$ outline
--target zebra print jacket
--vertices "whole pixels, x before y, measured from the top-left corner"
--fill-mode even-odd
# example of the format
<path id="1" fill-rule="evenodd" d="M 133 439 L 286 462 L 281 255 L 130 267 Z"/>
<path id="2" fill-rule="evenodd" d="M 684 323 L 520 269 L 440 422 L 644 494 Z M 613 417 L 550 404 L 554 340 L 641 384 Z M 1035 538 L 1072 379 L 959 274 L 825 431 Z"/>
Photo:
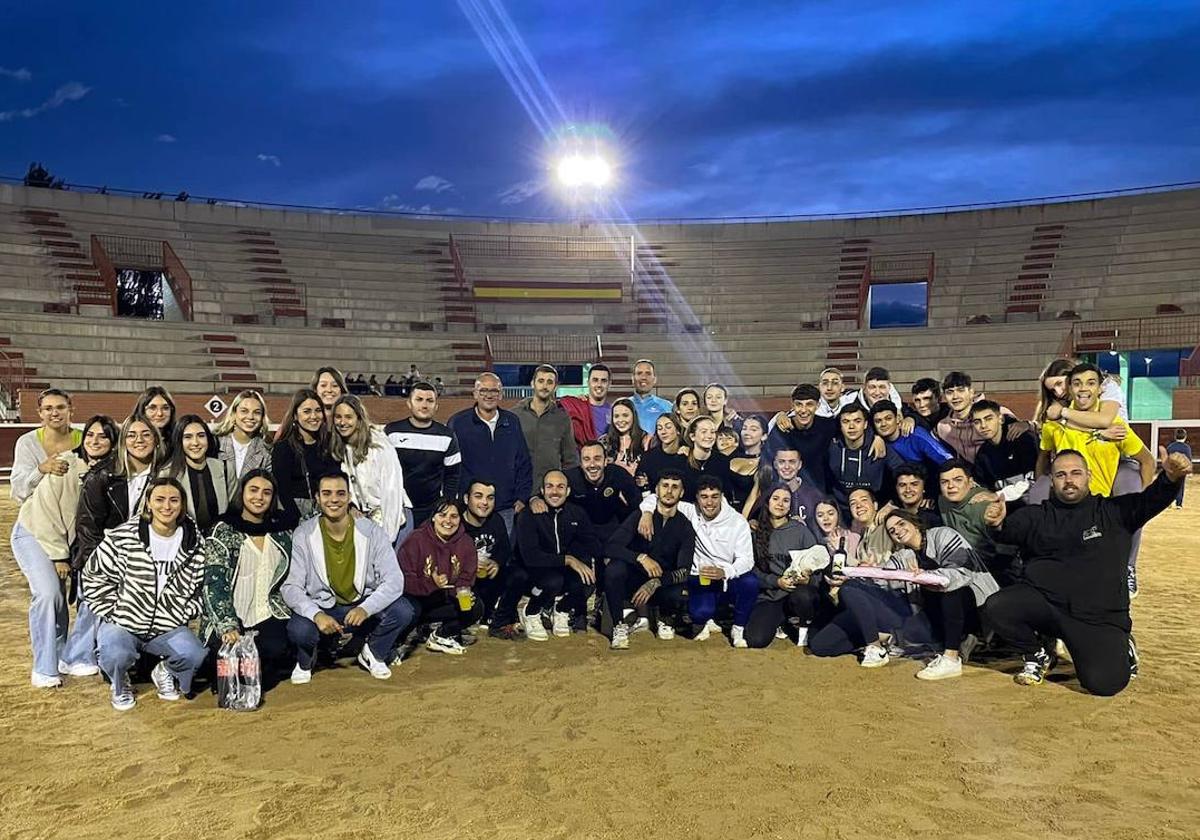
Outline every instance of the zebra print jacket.
<path id="1" fill-rule="evenodd" d="M 152 638 L 184 625 L 199 613 L 201 604 L 201 588 L 204 577 L 204 559 L 195 524 L 185 517 L 181 523 L 185 535 L 161 594 L 157 590 L 157 569 L 149 548 L 149 523 L 139 520 L 131 520 L 108 531 L 83 568 L 81 582 L 84 598 L 98 616 L 142 638 Z"/>

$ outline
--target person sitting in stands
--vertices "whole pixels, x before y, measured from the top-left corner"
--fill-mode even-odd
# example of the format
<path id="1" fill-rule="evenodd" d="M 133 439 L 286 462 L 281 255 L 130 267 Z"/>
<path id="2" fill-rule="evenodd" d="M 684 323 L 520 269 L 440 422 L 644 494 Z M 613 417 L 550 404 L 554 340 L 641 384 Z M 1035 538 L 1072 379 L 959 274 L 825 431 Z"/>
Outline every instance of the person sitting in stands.
<path id="1" fill-rule="evenodd" d="M 145 503 L 139 516 L 107 532 L 86 563 L 81 576 L 82 592 L 90 608 L 100 619 L 97 633 L 100 668 L 110 679 L 112 707 L 120 712 L 132 709 L 136 703 L 128 672 L 143 652 L 161 658 L 150 674 L 160 699 L 174 701 L 191 692 L 192 679 L 207 657 L 207 650 L 186 625 L 200 613 L 204 565 L 201 542 L 194 524 L 184 514 L 184 490 L 176 479 L 161 477 L 148 481 Z"/>
<path id="2" fill-rule="evenodd" d="M 349 478 L 342 472 L 331 472 L 318 478 L 315 499 L 320 515 L 304 522 L 294 531 L 292 559 L 288 575 L 281 591 L 292 614 L 288 624 L 288 635 L 297 651 L 297 663 L 290 680 L 295 684 L 310 683 L 321 641 L 334 643 L 343 633 L 366 640 L 356 661 L 376 679 L 389 679 L 392 671 L 388 666 L 400 634 L 413 621 L 414 607 L 403 597 L 404 579 L 387 533 L 367 517 L 351 517 Z"/>

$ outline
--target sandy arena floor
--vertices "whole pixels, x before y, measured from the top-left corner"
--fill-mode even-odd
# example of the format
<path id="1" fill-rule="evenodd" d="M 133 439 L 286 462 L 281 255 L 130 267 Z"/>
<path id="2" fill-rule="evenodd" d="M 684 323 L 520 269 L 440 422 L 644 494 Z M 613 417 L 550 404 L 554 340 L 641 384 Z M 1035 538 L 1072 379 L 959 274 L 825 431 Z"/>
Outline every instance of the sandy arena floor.
<path id="1" fill-rule="evenodd" d="M 101 678 L 72 679 L 58 692 L 30 688 L 25 585 L 6 540 L 15 514 L 5 488 L 0 506 L 0 629 L 9 641 L 0 652 L 0 837 L 85 839 L 123 836 L 201 838 L 615 838 L 909 838 L 1200 838 L 1200 586 L 1200 513 L 1167 511 L 1147 529 L 1142 556 L 1143 590 L 1133 612 L 1143 659 L 1141 679 L 1113 700 L 1083 696 L 1065 667 L 1056 684 L 1022 690 L 999 667 L 971 667 L 961 679 L 932 684 L 917 682 L 911 660 L 866 673 L 850 660 L 821 661 L 778 642 L 766 651 L 734 651 L 718 640 L 700 643 L 635 636 L 630 652 L 611 655 L 595 633 L 541 644 L 482 641 L 460 659 L 419 652 L 383 684 L 350 667 L 319 673 L 309 687 L 280 686 L 257 714 L 218 711 L 211 695 L 171 705 L 144 691 L 134 712 L 114 713 Z M 1193 479 L 1191 505 L 1200 505 L 1200 483 Z"/>

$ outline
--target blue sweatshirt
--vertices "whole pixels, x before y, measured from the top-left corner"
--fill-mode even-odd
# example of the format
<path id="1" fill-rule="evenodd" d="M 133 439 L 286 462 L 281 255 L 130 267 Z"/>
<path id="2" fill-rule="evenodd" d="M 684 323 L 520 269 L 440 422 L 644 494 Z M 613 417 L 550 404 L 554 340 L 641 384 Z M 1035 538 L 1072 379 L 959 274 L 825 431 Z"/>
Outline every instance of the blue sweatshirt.
<path id="1" fill-rule="evenodd" d="M 894 441 L 884 441 L 889 454 L 894 453 L 907 463 L 918 464 L 925 463 L 930 469 L 930 475 L 936 476 L 936 470 L 946 461 L 951 460 L 954 456 L 945 445 L 936 440 L 931 433 L 918 424 L 908 436 L 900 436 Z"/>
<path id="2" fill-rule="evenodd" d="M 497 511 L 512 509 L 516 501 L 527 501 L 532 493 L 532 463 L 528 447 L 518 417 L 507 410 L 499 409 L 494 436 L 488 425 L 478 415 L 474 407 L 469 407 L 452 416 L 447 424 L 457 437 L 462 460 L 459 487 L 466 490 L 474 477 L 485 480 L 495 485 Z"/>

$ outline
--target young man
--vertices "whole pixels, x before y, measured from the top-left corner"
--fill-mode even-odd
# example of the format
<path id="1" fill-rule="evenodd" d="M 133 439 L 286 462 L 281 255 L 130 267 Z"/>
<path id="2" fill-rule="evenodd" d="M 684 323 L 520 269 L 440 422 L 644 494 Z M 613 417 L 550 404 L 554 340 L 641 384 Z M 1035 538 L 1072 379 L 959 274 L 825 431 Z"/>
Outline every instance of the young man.
<path id="1" fill-rule="evenodd" d="M 1100 496 L 1111 496 L 1121 455 L 1132 457 L 1139 462 L 1143 488 L 1148 486 L 1153 479 L 1156 467 L 1155 460 L 1138 437 L 1119 416 L 1114 419 L 1114 425 L 1124 427 L 1127 433 L 1121 440 L 1113 441 L 1104 438 L 1096 431 L 1075 426 L 1068 420 L 1047 422 L 1042 427 L 1036 472 L 1039 476 L 1046 474 L 1050 459 L 1050 453 L 1071 450 L 1080 452 L 1087 461 L 1091 493 Z M 1099 405 L 1103 375 L 1096 366 L 1084 362 L 1072 369 L 1068 375 L 1068 386 L 1072 401 L 1070 411 L 1096 411 Z"/>
<path id="2" fill-rule="evenodd" d="M 504 590 L 512 560 L 512 546 L 502 518 L 495 514 L 495 486 L 477 478 L 467 488 L 463 498 L 465 506 L 462 519 L 463 528 L 474 541 L 478 558 L 477 579 L 473 589 L 483 609 L 482 624 L 490 624 L 499 598 Z M 492 635 L 504 636 L 498 627 L 493 629 Z"/>
<path id="3" fill-rule="evenodd" d="M 653 535 L 649 540 L 638 533 L 640 511 L 633 511 L 607 541 L 605 552 L 607 558 L 603 580 L 606 606 L 613 626 L 610 649 L 627 650 L 631 629 L 624 619 L 624 605 L 629 598 L 638 611 L 652 607 L 668 613 L 670 617 L 658 616 L 658 633 L 659 639 L 668 640 L 675 637 L 675 622 L 682 613 L 687 601 L 686 585 L 695 550 L 695 532 L 686 517 L 679 515 L 678 507 L 684 491 L 683 475 L 679 471 L 667 469 L 660 474 L 655 490 L 656 506 L 652 515 Z"/>
<path id="4" fill-rule="evenodd" d="M 1007 516 L 1003 500 L 988 506 L 988 523 L 999 530 L 996 539 L 1018 546 L 1025 557 L 1024 581 L 993 594 L 984 606 L 991 625 L 1023 654 L 1025 665 L 1014 681 L 1022 685 L 1040 685 L 1054 663 L 1052 638 L 1064 640 L 1082 688 L 1093 695 L 1112 696 L 1124 689 L 1137 666 L 1137 652 L 1130 632 L 1129 593 L 1125 582 L 1132 535 L 1170 504 L 1193 465 L 1179 453 L 1169 454 L 1158 477 L 1143 492 L 1108 498 L 1089 492 L 1091 481 L 1086 457 L 1072 450 L 1058 450 L 1051 465 L 1052 496 L 1044 504 L 1027 506 Z"/>
<path id="5" fill-rule="evenodd" d="M 958 458 L 941 465 L 938 477 L 941 494 L 938 501 L 938 511 L 945 525 L 954 529 L 974 548 L 992 574 L 1002 586 L 1014 581 L 1018 576 L 1016 552 L 1010 546 L 997 544 L 993 539 L 993 533 L 985 520 L 987 505 L 996 500 L 997 495 L 982 488 L 973 480 L 970 465 Z"/>
<path id="6" fill-rule="evenodd" d="M 607 365 L 598 362 L 590 368 L 588 379 L 588 394 L 586 399 L 572 396 L 562 397 L 559 402 L 563 408 L 571 417 L 573 432 L 577 445 L 581 447 L 585 442 L 602 437 L 607 431 L 611 416 L 611 406 L 607 401 L 611 380 L 611 372 Z"/>
<path id="7" fill-rule="evenodd" d="M 823 492 L 827 490 L 829 477 L 825 466 L 830 444 L 839 430 L 837 417 L 820 415 L 820 407 L 824 404 L 821 390 L 811 385 L 803 384 L 795 387 L 791 393 L 792 410 L 786 413 L 780 412 L 771 420 L 771 432 L 763 447 L 768 454 L 783 449 L 799 452 L 801 463 L 807 467 L 805 475 L 808 482 Z M 838 373 L 835 381 L 840 384 L 841 379 Z"/>
<path id="8" fill-rule="evenodd" d="M 733 603 L 733 619 L 730 638 L 734 648 L 748 648 L 743 633 L 759 591 L 758 579 L 753 573 L 754 564 L 752 534 L 748 522 L 723 501 L 721 481 L 712 476 L 702 476 L 698 483 L 695 505 L 680 501 L 678 509 L 690 522 L 696 534 L 695 552 L 688 582 L 688 611 L 693 624 L 693 640 L 706 641 L 714 629 L 720 629 L 713 620 L 720 602 Z M 653 513 L 657 508 L 657 498 L 648 495 L 640 504 L 642 515 L 638 528 L 643 537 L 653 538 Z"/>
<path id="9" fill-rule="evenodd" d="M 921 378 L 914 383 L 911 389 L 912 416 L 919 426 L 932 433 L 936 430 L 937 425 L 946 415 L 949 409 L 942 400 L 941 384 L 933 378 Z"/>
<path id="10" fill-rule="evenodd" d="M 565 471 L 569 483 L 571 503 L 582 508 L 599 533 L 606 534 L 626 519 L 629 514 L 636 509 L 642 498 L 642 494 L 628 471 L 615 464 L 606 464 L 604 445 L 595 440 L 585 442 L 580 453 L 581 465 Z"/>
<path id="11" fill-rule="evenodd" d="M 1166 446 L 1163 456 L 1164 461 L 1169 454 L 1178 453 L 1184 456 L 1189 464 L 1192 463 L 1193 453 L 1191 448 L 1187 442 L 1187 430 L 1182 428 L 1175 431 L 1174 440 Z M 1186 480 L 1181 482 L 1175 502 L 1175 510 L 1182 509 Z"/>
<path id="12" fill-rule="evenodd" d="M 884 440 L 888 455 L 893 462 L 897 459 L 906 463 L 922 464 L 933 470 L 938 469 L 941 464 L 953 458 L 952 453 L 921 426 L 915 426 L 908 436 L 901 435 L 901 423 L 903 419 L 899 408 L 889 400 L 883 399 L 874 403 L 869 411 L 875 432 Z"/>
<path id="13" fill-rule="evenodd" d="M 824 492 L 819 490 L 803 478 L 803 464 L 800 453 L 793 449 L 781 449 L 775 452 L 772 464 L 776 480 L 791 489 L 791 516 L 797 517 L 816 535 L 819 529 L 815 519 L 816 506 L 825 496 Z M 765 505 L 767 500 L 759 498 L 759 503 Z"/>
<path id="14" fill-rule="evenodd" d="M 816 416 L 833 419 L 837 417 L 838 413 L 843 407 L 856 399 L 856 392 L 846 393 L 843 376 L 840 370 L 836 368 L 826 368 L 820 372 L 818 379 L 819 401 L 815 409 Z"/>
<path id="15" fill-rule="evenodd" d="M 587 587 L 596 583 L 595 567 L 602 552 L 601 541 L 583 509 L 568 502 L 569 486 L 566 475 L 561 470 L 551 470 L 543 478 L 541 497 L 547 507 L 543 513 L 525 510 L 517 519 L 517 538 L 519 566 L 514 566 L 512 576 L 496 611 L 495 624 L 506 624 L 514 618 L 519 600 L 524 595 L 531 595 L 521 618 L 526 638 L 535 641 L 546 641 L 549 637 L 542 622 L 542 610 L 550 610 L 553 634 L 562 638 L 571 634 L 570 618 L 572 613 L 585 613 Z"/>
<path id="16" fill-rule="evenodd" d="M 936 432 L 939 439 L 956 453 L 957 457 L 973 465 L 978 450 L 985 440 L 974 426 L 971 417 L 971 408 L 979 398 L 976 394 L 970 376 L 963 372 L 953 371 L 943 379 L 942 389 L 948 408 L 948 414 L 937 424 Z M 1007 409 L 1001 408 L 999 413 L 1014 420 L 1006 429 L 1006 434 L 1014 437 L 1029 430 L 1029 424 L 1016 419 Z"/>
<path id="17" fill-rule="evenodd" d="M 1038 442 L 1032 433 L 1026 432 L 1010 439 L 1006 432 L 1015 420 L 1003 416 L 999 404 L 989 400 L 978 400 L 970 409 L 971 419 L 977 434 L 984 439 L 976 453 L 974 468 L 975 476 L 985 488 L 997 491 L 1009 502 L 1026 499 L 1032 486 L 1039 453 Z"/>
<path id="18" fill-rule="evenodd" d="M 428 520 L 431 514 L 433 503 L 441 496 L 454 497 L 458 492 L 459 474 L 462 459 L 455 434 L 449 427 L 435 420 L 438 396 L 435 387 L 427 382 L 416 382 L 410 389 L 407 399 L 410 417 L 386 424 L 384 431 L 395 450 L 402 466 L 405 488 L 414 505 L 412 516 L 414 528 Z"/>
<path id="19" fill-rule="evenodd" d="M 315 499 L 321 515 L 303 522 L 294 532 L 291 565 L 280 592 L 293 614 L 288 624 L 288 635 L 297 652 L 297 663 L 290 680 L 295 684 L 306 684 L 311 681 L 318 649 L 324 643 L 332 647 L 343 633 L 366 638 L 357 662 L 376 679 L 389 679 L 392 673 L 387 663 L 392 657 L 399 635 L 414 619 L 414 607 L 403 597 L 404 578 L 386 531 L 366 517 L 351 517 L 349 480 L 343 472 L 327 473 L 318 479 Z"/>
<path id="20" fill-rule="evenodd" d="M 631 399 L 636 411 L 640 427 L 648 433 L 652 433 L 660 416 L 671 412 L 674 406 L 670 401 L 656 395 L 653 391 L 657 384 L 656 367 L 650 359 L 639 359 L 635 363 L 631 373 L 635 392 Z"/>
<path id="21" fill-rule="evenodd" d="M 532 479 L 535 486 L 540 485 L 542 476 L 550 469 L 566 470 L 578 465 L 579 457 L 573 436 L 571 418 L 554 398 L 559 378 L 556 370 L 552 365 L 540 364 L 535 370 L 531 385 L 534 394 L 520 402 L 513 408 L 513 413 L 518 417 L 532 460 Z"/>
<path id="22" fill-rule="evenodd" d="M 883 400 L 888 400 L 896 406 L 903 406 L 899 393 L 891 381 L 889 371 L 885 368 L 876 366 L 869 369 L 865 375 L 863 388 L 857 393 L 857 400 L 865 409 L 869 409 L 877 403 Z"/>
<path id="23" fill-rule="evenodd" d="M 838 502 L 844 517 L 849 515 L 848 502 L 849 492 L 856 488 L 867 488 L 876 496 L 882 491 L 885 474 L 888 464 L 886 460 L 875 458 L 871 453 L 867 433 L 867 409 L 857 401 L 843 408 L 838 417 L 841 434 L 830 443 L 827 455 L 832 494 Z"/>
<path id="24" fill-rule="evenodd" d="M 917 517 L 928 528 L 940 526 L 944 523 L 936 508 L 936 497 L 932 499 L 926 498 L 927 474 L 921 465 L 909 463 L 898 467 L 894 472 L 895 503 L 889 503 L 880 510 L 880 522 L 893 510 L 902 510 Z"/>
<path id="25" fill-rule="evenodd" d="M 496 487 L 496 507 L 511 537 L 515 517 L 524 507 L 532 492 L 532 462 L 519 419 L 514 414 L 498 407 L 503 393 L 499 377 L 487 371 L 474 380 L 474 406 L 460 411 L 451 418 L 448 425 L 455 434 L 459 443 L 462 458 L 461 487 L 479 477 Z"/>

